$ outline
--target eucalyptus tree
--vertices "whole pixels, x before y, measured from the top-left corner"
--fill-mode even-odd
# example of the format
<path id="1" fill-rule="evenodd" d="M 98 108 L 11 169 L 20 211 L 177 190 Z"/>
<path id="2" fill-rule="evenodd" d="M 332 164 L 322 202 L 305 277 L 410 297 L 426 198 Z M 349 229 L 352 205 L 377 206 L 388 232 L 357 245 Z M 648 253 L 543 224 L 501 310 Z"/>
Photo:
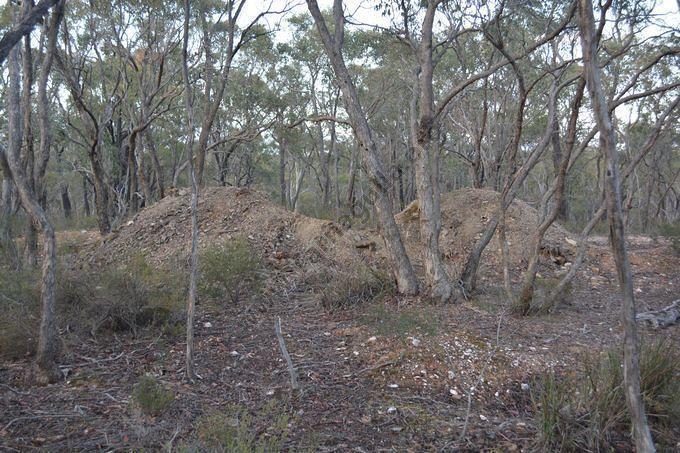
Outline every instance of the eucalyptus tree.
<path id="1" fill-rule="evenodd" d="M 383 164 L 379 158 L 376 144 L 364 110 L 358 96 L 356 87 L 348 70 L 343 55 L 344 29 L 345 19 L 341 0 L 334 0 L 333 13 L 334 26 L 333 36 L 315 0 L 307 0 L 307 4 L 333 68 L 337 83 L 340 85 L 343 95 L 343 101 L 355 134 L 360 143 L 367 172 L 376 196 L 376 208 L 384 237 L 399 291 L 404 294 L 416 294 L 418 290 L 418 282 L 412 266 L 407 254 L 393 215 L 393 205 L 389 196 L 388 183 L 385 173 Z"/>
<path id="2" fill-rule="evenodd" d="M 53 225 L 40 201 L 40 195 L 36 194 L 34 181 L 29 181 L 24 164 L 21 160 L 20 150 L 23 139 L 22 132 L 21 103 L 19 99 L 19 79 L 21 75 L 18 51 L 16 47 L 10 51 L 9 62 L 9 88 L 7 92 L 8 131 L 9 141 L 8 150 L 0 146 L 0 160 L 5 171 L 10 174 L 23 208 L 31 221 L 39 228 L 43 238 L 43 261 L 42 266 L 40 323 L 37 349 L 33 371 L 33 378 L 40 384 L 52 383 L 63 377 L 57 364 L 59 349 L 58 333 L 55 322 L 56 250 L 56 239 Z M 52 59 L 56 49 L 56 42 L 65 0 L 57 4 L 43 28 L 46 45 L 41 71 L 39 91 L 40 133 L 40 169 L 48 163 L 50 145 L 50 123 L 47 104 L 46 87 Z M 27 9 L 23 9 L 23 15 L 30 13 Z"/>
<path id="3" fill-rule="evenodd" d="M 108 151 L 115 147 L 115 141 L 123 141 L 122 121 L 117 121 L 119 128 L 113 128 L 115 115 L 126 94 L 123 87 L 124 74 L 122 70 L 125 65 L 115 53 L 111 52 L 113 31 L 123 32 L 122 28 L 116 28 L 109 33 L 94 25 L 100 23 L 125 23 L 124 10 L 119 2 L 117 11 L 112 5 L 103 5 L 100 10 L 79 2 L 70 2 L 67 16 L 62 47 L 58 50 L 57 61 L 62 78 L 71 98 L 67 122 L 74 134 L 68 134 L 69 140 L 85 150 L 90 164 L 89 173 L 93 184 L 95 196 L 95 209 L 100 234 L 107 234 L 111 231 L 112 218 L 115 214 L 112 198 L 118 196 L 118 212 L 125 212 L 125 205 L 122 192 L 116 190 L 117 180 L 124 165 L 119 157 Z M 117 14 L 104 20 L 111 7 Z M 108 148 L 105 141 L 108 136 L 112 142 Z M 90 33 L 85 31 L 88 27 L 99 32 Z M 71 109 L 75 109 L 75 113 L 71 116 Z"/>
<path id="4" fill-rule="evenodd" d="M 630 149 L 621 174 L 621 182 L 625 183 L 634 172 L 636 167 L 654 147 L 660 135 L 667 127 L 679 102 L 678 97 L 669 96 L 679 85 L 677 80 L 657 72 L 658 66 L 678 53 L 678 48 L 664 46 L 648 53 L 645 59 L 631 58 L 630 53 L 638 46 L 645 46 L 646 39 L 636 40 L 636 29 L 646 22 L 645 15 L 629 15 L 624 8 L 613 11 L 616 29 L 628 28 L 627 33 L 614 36 L 603 36 L 612 3 L 606 3 L 600 10 L 600 16 L 593 40 L 604 53 L 607 65 L 603 65 L 602 73 L 608 83 L 607 101 L 609 114 L 616 120 L 616 109 L 624 104 L 629 109 L 637 108 L 638 113 L 644 111 L 639 108 L 650 103 L 665 106 L 656 115 L 656 121 L 634 152 Z M 523 313 L 527 313 L 530 309 L 541 241 L 548 227 L 557 219 L 564 194 L 566 179 L 578 163 L 579 158 L 588 152 L 588 146 L 599 130 L 579 113 L 585 86 L 585 80 L 581 70 L 573 69 L 566 82 L 579 80 L 570 101 L 566 139 L 561 164 L 552 181 L 544 192 L 541 201 L 541 219 L 531 240 L 528 268 L 524 273 L 522 286 L 518 298 L 518 306 Z M 572 280 L 583 261 L 587 247 L 587 236 L 605 214 L 605 205 L 599 201 L 601 191 L 595 188 L 594 213 L 581 232 L 576 258 L 569 270 L 547 297 L 546 303 L 551 304 Z M 600 171 L 598 167 L 594 178 L 600 179 Z M 588 168 L 581 167 L 578 171 L 587 172 Z M 629 193 L 627 198 L 631 203 L 633 194 Z M 578 40 L 579 36 L 571 36 L 571 41 Z M 655 40 L 661 38 L 661 43 L 666 40 L 658 35 Z M 552 197 L 552 206 L 547 208 Z"/>
<path id="5" fill-rule="evenodd" d="M 175 101 L 181 94 L 182 88 L 177 82 L 180 70 L 171 56 L 180 43 L 176 38 L 178 27 L 174 17 L 176 10 L 172 4 L 162 6 L 142 3 L 138 6 L 133 6 L 127 14 L 129 18 L 124 26 L 112 21 L 111 28 L 115 30 L 112 51 L 118 54 L 120 62 L 124 62 L 122 88 L 127 94 L 120 107 L 127 123 L 124 140 L 120 140 L 119 157 L 124 158 L 125 182 L 125 196 L 128 207 L 132 213 L 138 211 L 141 201 L 148 205 L 153 199 L 152 187 L 148 175 L 154 172 L 160 198 L 164 191 L 164 179 L 163 172 L 150 130 L 151 125 L 173 108 L 177 107 Z"/>
<path id="6" fill-rule="evenodd" d="M 597 55 L 598 43 L 593 38 L 596 32 L 592 4 L 590 0 L 579 0 L 579 25 L 584 65 L 584 73 L 599 134 L 601 152 L 605 159 L 605 191 L 610 240 L 616 266 L 617 274 L 623 297 L 622 307 L 624 334 L 624 380 L 625 392 L 633 427 L 633 436 L 637 451 L 654 453 L 655 449 L 647 421 L 641 391 L 636 322 L 636 311 L 632 277 L 625 244 L 618 162 L 615 136 L 609 107 L 604 89 Z"/>
<path id="7" fill-rule="evenodd" d="M 14 21 L 11 27 L 0 39 L 0 65 L 2 65 L 15 45 L 25 36 L 31 33 L 37 24 L 41 22 L 46 14 L 48 14 L 50 8 L 56 5 L 61 0 L 40 0 L 37 4 L 33 5 L 27 2 L 26 5 L 29 6 L 18 19 Z"/>

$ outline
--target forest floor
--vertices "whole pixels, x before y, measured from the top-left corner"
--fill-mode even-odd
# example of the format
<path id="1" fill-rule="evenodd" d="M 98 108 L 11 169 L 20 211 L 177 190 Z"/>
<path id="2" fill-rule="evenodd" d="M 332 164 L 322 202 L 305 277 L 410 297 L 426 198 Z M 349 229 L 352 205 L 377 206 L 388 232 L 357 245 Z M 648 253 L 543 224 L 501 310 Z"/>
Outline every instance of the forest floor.
<path id="1" fill-rule="evenodd" d="M 191 385 L 184 380 L 184 336 L 145 329 L 134 336 L 130 334 L 91 337 L 70 342 L 62 366 L 66 380 L 46 387 L 27 387 L 22 381 L 30 360 L 0 363 L 0 451 L 48 450 L 89 451 L 159 450 L 194 451 L 217 437 L 233 447 L 259 447 L 297 451 L 514 451 L 530 449 L 536 435 L 531 394 L 535 380 L 548 369 L 566 373 L 581 365 L 583 355 L 621 344 L 620 301 L 613 264 L 605 238 L 593 238 L 589 257 L 566 302 L 549 314 L 524 318 L 508 314 L 503 292 L 493 274 L 484 274 L 478 293 L 470 300 L 455 304 L 436 304 L 416 298 L 384 297 L 379 301 L 337 308 L 322 308 L 317 294 L 290 284 L 284 294 L 243 304 L 199 304 L 196 322 L 196 352 L 198 380 Z M 639 310 L 658 309 L 667 306 L 680 295 L 680 257 L 666 241 L 631 236 L 629 246 Z M 174 400 L 162 413 L 152 416 L 141 413 L 132 402 L 133 387 L 144 374 L 151 374 L 174 393 Z M 299 376 L 300 391 L 291 393 L 289 374 L 275 334 L 275 321 L 280 318 L 286 346 Z M 640 324 L 643 340 L 665 338 L 680 348 L 680 327 L 656 329 Z M 84 248 L 101 247 L 96 234 L 84 231 L 59 234 Z M 219 426 L 236 418 L 243 431 L 222 436 Z M 279 267 L 277 277 L 292 270 Z"/>

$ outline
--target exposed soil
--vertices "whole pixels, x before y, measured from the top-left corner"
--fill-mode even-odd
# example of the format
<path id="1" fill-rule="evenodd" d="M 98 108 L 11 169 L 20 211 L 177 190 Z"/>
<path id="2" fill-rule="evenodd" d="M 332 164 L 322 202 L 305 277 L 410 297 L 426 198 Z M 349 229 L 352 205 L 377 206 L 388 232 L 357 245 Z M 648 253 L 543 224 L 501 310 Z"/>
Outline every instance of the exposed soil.
<path id="1" fill-rule="evenodd" d="M 480 238 L 499 207 L 499 193 L 491 190 L 468 188 L 441 195 L 442 225 L 440 239 L 440 247 L 444 261 L 451 275 L 458 275 L 469 252 Z M 527 244 L 539 222 L 538 212 L 522 200 L 515 200 L 506 211 L 506 236 L 508 243 L 510 267 L 526 266 L 526 250 Z M 574 255 L 577 236 L 570 233 L 556 222 L 546 232 L 542 245 L 546 258 L 561 256 L 568 260 Z M 409 255 L 416 258 L 416 263 L 420 263 L 422 256 L 420 244 L 418 201 L 414 201 L 403 211 L 396 216 L 398 222 L 404 235 Z M 496 234 L 484 251 L 481 262 L 481 273 L 495 275 L 501 263 L 501 254 Z"/>
<path id="2" fill-rule="evenodd" d="M 331 310 L 321 307 L 318 287 L 308 282 L 358 264 L 383 268 L 382 242 L 374 231 L 346 230 L 330 222 L 311 219 L 279 209 L 259 193 L 232 189 L 207 189 L 200 204 L 202 247 L 243 234 L 264 259 L 269 277 L 262 300 L 236 306 L 200 304 L 196 324 L 197 373 L 202 377 L 193 386 L 184 381 L 184 344 L 182 336 L 148 331 L 135 337 L 124 335 L 70 340 L 63 360 L 64 382 L 45 387 L 25 387 L 22 379 L 29 360 L 0 364 L 0 450 L 150 450 L 193 444 L 200 417 L 237 404 L 255 413 L 275 400 L 279 411 L 290 415 L 289 435 L 283 446 L 291 450 L 346 451 L 510 451 L 530 448 L 536 429 L 532 423 L 530 395 L 534 378 L 548 369 L 572 370 L 582 354 L 621 343 L 620 306 L 613 264 L 605 238 L 593 238 L 589 256 L 567 302 L 550 315 L 520 318 L 503 314 L 506 302 L 496 276 L 496 241 L 491 242 L 478 293 L 472 300 L 453 305 L 433 305 L 420 299 L 389 296 L 376 303 Z M 188 195 L 182 193 L 144 210 L 118 231 L 100 241 L 90 232 L 71 232 L 60 236 L 63 253 L 73 253 L 71 262 L 78 266 L 120 262 L 140 252 L 158 263 L 188 250 L 189 226 Z M 631 237 L 630 254 L 640 307 L 655 309 L 666 306 L 680 295 L 680 258 L 667 243 Z M 468 190 L 443 197 L 442 251 L 453 271 L 490 218 L 496 202 L 494 192 Z M 173 389 L 177 399 L 158 417 L 142 416 L 130 401 L 134 383 L 148 372 Z M 519 270 L 524 262 L 521 250 L 538 217 L 534 209 L 519 201 L 510 208 L 508 224 L 512 263 Z M 274 322 L 280 316 L 286 344 L 299 375 L 301 392 L 291 394 L 288 374 L 274 331 Z M 412 206 L 398 216 L 411 253 L 417 250 L 417 210 Z M 680 346 L 680 327 L 656 330 L 640 325 L 643 338 L 669 337 L 673 345 Z M 569 252 L 568 232 L 557 225 L 547 235 L 546 244 Z M 252 430 L 266 437 L 271 418 L 255 417 Z M 546 257 L 541 272 L 562 272 L 561 267 Z"/>

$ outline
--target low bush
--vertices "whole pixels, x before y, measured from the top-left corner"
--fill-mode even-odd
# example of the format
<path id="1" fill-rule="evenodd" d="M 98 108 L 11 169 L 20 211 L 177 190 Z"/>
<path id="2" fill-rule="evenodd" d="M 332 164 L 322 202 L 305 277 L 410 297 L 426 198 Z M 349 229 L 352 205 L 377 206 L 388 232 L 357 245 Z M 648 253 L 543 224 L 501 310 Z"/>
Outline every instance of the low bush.
<path id="1" fill-rule="evenodd" d="M 574 376 L 561 379 L 551 373 L 544 376 L 535 384 L 538 390 L 533 396 L 536 423 L 539 431 L 538 444 L 539 448 L 554 451 L 603 451 L 614 450 L 622 442 L 629 443 L 630 421 L 624 393 L 622 355 L 620 351 L 608 351 L 600 357 L 585 357 L 582 372 Z M 680 430 L 680 354 L 666 340 L 642 347 L 640 356 L 641 387 L 646 409 L 656 442 L 661 446 L 673 447 Z"/>
<path id="2" fill-rule="evenodd" d="M 156 326 L 181 321 L 186 291 L 186 279 L 178 273 L 175 267 L 154 268 L 141 256 L 137 256 L 124 266 L 110 266 L 95 270 L 72 272 L 63 272 L 58 280 L 57 295 L 57 305 L 64 323 L 75 331 L 87 327 L 93 334 L 103 330 L 137 332 L 139 327 Z"/>
<path id="3" fill-rule="evenodd" d="M 95 334 L 105 331 L 126 331 L 137 333 L 140 328 L 154 326 L 163 327 L 165 333 L 171 334 L 176 331 L 173 327 L 183 322 L 186 293 L 186 277 L 178 272 L 178 266 L 154 268 L 141 256 L 135 258 L 125 265 L 78 271 L 59 269 L 57 277 L 55 306 L 57 320 L 60 327 L 70 332 Z M 39 271 L 15 271 L 6 266 L 0 265 L 0 359 L 15 360 L 35 353 L 40 317 L 40 302 Z"/>
<path id="4" fill-rule="evenodd" d="M 138 380 L 133 389 L 132 398 L 137 407 L 146 415 L 153 416 L 157 416 L 164 412 L 174 401 L 174 395 L 172 391 L 166 387 L 154 377 L 150 375 L 145 375 Z"/>
<path id="5" fill-rule="evenodd" d="M 199 285 L 198 289 L 200 294 L 214 300 L 219 300 L 226 298 L 233 303 L 237 303 L 247 295 L 251 296 L 259 291 L 262 281 L 263 268 L 260 257 L 254 252 L 245 238 L 239 236 L 228 242 L 205 249 L 199 255 Z"/>
<path id="6" fill-rule="evenodd" d="M 0 265 L 0 359 L 9 360 L 15 360 L 31 354 L 35 352 L 39 322 L 39 302 L 40 294 L 37 284 L 37 278 L 35 273 L 26 270 L 16 271 Z"/>
<path id="7" fill-rule="evenodd" d="M 252 416 L 247 409 L 241 406 L 233 406 L 226 410 L 201 417 L 198 421 L 196 431 L 199 444 L 198 451 L 226 451 L 235 453 L 266 452 L 282 451 L 289 434 L 289 425 L 290 417 L 285 409 L 272 402 Z"/>
<path id="8" fill-rule="evenodd" d="M 341 308 L 366 303 L 395 293 L 395 287 L 392 277 L 387 273 L 362 264 L 344 269 L 339 267 L 335 267 L 324 272 L 321 293 L 321 303 L 326 308 Z"/>

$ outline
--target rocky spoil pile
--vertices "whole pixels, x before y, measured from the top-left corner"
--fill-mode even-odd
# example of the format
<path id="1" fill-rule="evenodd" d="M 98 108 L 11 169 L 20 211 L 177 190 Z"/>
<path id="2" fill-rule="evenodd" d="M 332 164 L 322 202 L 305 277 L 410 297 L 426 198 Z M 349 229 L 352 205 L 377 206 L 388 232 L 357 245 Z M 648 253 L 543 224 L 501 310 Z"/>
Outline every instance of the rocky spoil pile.
<path id="1" fill-rule="evenodd" d="M 346 270 L 359 263 L 368 263 L 373 267 L 387 265 L 383 241 L 375 231 L 347 229 L 330 221 L 315 219 L 291 212 L 273 203 L 263 192 L 229 187 L 212 187 L 204 190 L 199 200 L 199 248 L 205 248 L 239 236 L 247 238 L 254 251 L 275 268 L 281 269 L 292 265 L 315 273 L 323 263 L 329 269 Z M 166 198 L 140 212 L 86 253 L 87 260 L 93 264 L 107 264 L 119 262 L 142 255 L 152 262 L 160 263 L 172 259 L 185 259 L 189 253 L 191 228 L 189 192 L 185 190 Z M 452 275 L 457 275 L 468 253 L 480 238 L 498 208 L 498 193 L 490 190 L 463 189 L 442 195 L 441 204 L 442 217 L 441 252 Z M 518 200 L 511 205 L 507 214 L 507 234 L 512 268 L 521 268 L 526 262 L 527 245 L 539 221 L 538 212 L 528 204 Z M 409 254 L 418 271 L 422 272 L 422 246 L 420 242 L 418 202 L 414 202 L 396 216 Z M 546 232 L 543 244 L 547 263 L 569 261 L 575 250 L 575 237 L 557 223 Z M 500 247 L 495 236 L 488 245 L 482 260 L 482 273 L 495 272 L 500 269 Z"/>
<path id="2" fill-rule="evenodd" d="M 441 195 L 442 226 L 440 240 L 440 247 L 445 263 L 451 270 L 452 275 L 456 275 L 464 263 L 470 251 L 482 236 L 487 226 L 491 221 L 499 208 L 499 193 L 491 190 L 467 188 Z M 520 200 L 515 200 L 508 209 L 506 220 L 506 236 L 508 241 L 510 264 L 513 269 L 526 265 L 527 248 L 540 220 L 538 211 L 528 204 Z M 576 238 L 559 224 L 554 223 L 547 231 L 542 243 L 543 253 L 547 262 L 552 261 L 559 265 L 568 262 L 575 252 Z M 420 212 L 418 202 L 414 201 L 396 217 L 404 237 L 409 254 L 417 263 L 422 260 L 420 242 L 419 220 Z M 482 260 L 482 266 L 487 269 L 499 269 L 501 261 L 500 247 L 497 231 L 485 250 Z"/>

